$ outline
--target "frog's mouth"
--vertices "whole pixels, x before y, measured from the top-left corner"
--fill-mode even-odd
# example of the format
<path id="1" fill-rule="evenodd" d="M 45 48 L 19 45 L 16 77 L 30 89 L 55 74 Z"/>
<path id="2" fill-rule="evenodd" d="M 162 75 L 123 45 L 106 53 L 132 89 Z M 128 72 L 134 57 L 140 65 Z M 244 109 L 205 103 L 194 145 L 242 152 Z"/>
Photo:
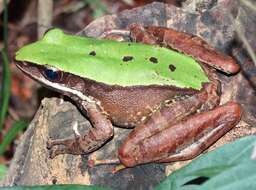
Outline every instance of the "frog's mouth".
<path id="1" fill-rule="evenodd" d="M 60 90 L 61 88 L 61 84 L 51 81 L 47 80 L 43 74 L 43 66 L 28 62 L 24 61 L 18 61 L 20 62 L 15 62 L 16 66 L 23 72 L 28 76 L 34 80 L 45 86 L 61 93 L 66 92 Z"/>
<path id="2" fill-rule="evenodd" d="M 66 74 L 61 71 L 60 71 L 62 74 L 62 79 L 61 77 L 59 81 L 51 81 L 47 79 L 46 78 L 43 73 L 43 72 L 46 68 L 45 67 L 41 65 L 37 65 L 29 62 L 15 62 L 16 66 L 27 75 L 33 79 L 37 81 L 48 88 L 54 89 L 53 90 L 65 95 L 70 95 L 76 96 L 82 100 L 83 101 L 92 102 L 96 102 L 92 98 L 85 95 L 80 91 L 74 88 L 68 87 L 66 84 L 65 75 Z"/>
<path id="3" fill-rule="evenodd" d="M 15 62 L 16 66 L 22 71 L 32 78 L 37 80 L 41 74 L 39 68 L 38 70 L 38 65 L 36 66 L 32 63 L 27 62 L 23 61 L 17 61 L 19 62 Z"/>

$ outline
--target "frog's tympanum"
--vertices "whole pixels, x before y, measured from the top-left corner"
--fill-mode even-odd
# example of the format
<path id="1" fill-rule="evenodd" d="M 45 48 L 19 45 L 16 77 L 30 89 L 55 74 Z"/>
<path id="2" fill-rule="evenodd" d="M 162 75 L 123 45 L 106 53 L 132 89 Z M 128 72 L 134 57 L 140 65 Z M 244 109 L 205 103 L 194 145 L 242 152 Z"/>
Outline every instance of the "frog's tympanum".
<path id="1" fill-rule="evenodd" d="M 119 148 L 118 153 L 120 162 L 127 167 L 132 167 L 136 165 L 152 162 L 167 162 L 190 159 L 198 155 L 237 124 L 241 116 L 241 109 L 239 103 L 229 102 L 220 106 L 221 85 L 216 76 L 216 70 L 231 74 L 238 72 L 239 67 L 232 58 L 215 50 L 200 38 L 170 29 L 158 27 L 144 27 L 135 24 L 130 26 L 129 31 L 131 42 L 119 42 L 107 39 L 97 39 L 64 34 L 61 30 L 55 29 L 49 30 L 41 40 L 21 48 L 16 54 L 17 66 L 28 75 L 46 86 L 72 98 L 88 118 L 93 126 L 87 134 L 76 134 L 73 138 L 49 140 L 48 146 L 51 150 L 51 157 L 61 154 L 82 154 L 89 153 L 99 148 L 113 136 L 113 125 L 130 128 L 135 127 Z"/>

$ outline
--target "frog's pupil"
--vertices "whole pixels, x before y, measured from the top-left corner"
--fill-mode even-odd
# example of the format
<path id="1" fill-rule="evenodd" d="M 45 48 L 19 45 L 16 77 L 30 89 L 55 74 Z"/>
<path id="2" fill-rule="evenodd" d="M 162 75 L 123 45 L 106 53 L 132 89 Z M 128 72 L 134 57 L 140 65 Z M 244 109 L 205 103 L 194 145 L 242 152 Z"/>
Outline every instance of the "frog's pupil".
<path id="1" fill-rule="evenodd" d="M 58 72 L 50 69 L 46 69 L 45 71 L 45 75 L 46 75 L 48 79 L 52 80 L 56 80 L 58 77 Z"/>

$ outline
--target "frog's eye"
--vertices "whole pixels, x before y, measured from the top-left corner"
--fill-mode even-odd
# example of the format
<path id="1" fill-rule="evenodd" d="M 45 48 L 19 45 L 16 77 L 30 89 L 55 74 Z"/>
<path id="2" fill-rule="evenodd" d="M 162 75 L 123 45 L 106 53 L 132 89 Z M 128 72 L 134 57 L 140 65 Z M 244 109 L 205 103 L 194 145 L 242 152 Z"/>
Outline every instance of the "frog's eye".
<path id="1" fill-rule="evenodd" d="M 53 81 L 59 81 L 61 79 L 62 73 L 61 71 L 57 71 L 52 69 L 45 69 L 43 72 L 44 75 L 48 80 Z"/>

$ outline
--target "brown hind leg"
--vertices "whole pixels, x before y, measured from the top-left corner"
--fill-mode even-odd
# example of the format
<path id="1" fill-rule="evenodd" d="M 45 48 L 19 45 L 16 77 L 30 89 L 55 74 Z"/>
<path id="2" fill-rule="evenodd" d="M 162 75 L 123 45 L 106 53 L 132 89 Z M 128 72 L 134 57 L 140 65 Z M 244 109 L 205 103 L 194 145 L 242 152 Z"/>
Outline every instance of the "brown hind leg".
<path id="1" fill-rule="evenodd" d="M 241 116 L 241 108 L 239 104 L 232 102 L 217 107 L 209 111 L 200 113 L 186 118 L 175 124 L 172 124 L 162 130 L 150 135 L 146 134 L 146 138 L 142 138 L 145 136 L 141 132 L 150 125 L 148 123 L 138 127 L 140 130 L 134 130 L 123 143 L 119 150 L 119 158 L 122 164 L 123 164 L 127 167 L 132 167 L 136 165 L 152 162 L 167 162 L 190 159 L 198 155 L 212 144 L 237 124 Z M 152 120 L 157 126 L 158 124 Z M 140 140 L 136 140 L 138 136 Z"/>

